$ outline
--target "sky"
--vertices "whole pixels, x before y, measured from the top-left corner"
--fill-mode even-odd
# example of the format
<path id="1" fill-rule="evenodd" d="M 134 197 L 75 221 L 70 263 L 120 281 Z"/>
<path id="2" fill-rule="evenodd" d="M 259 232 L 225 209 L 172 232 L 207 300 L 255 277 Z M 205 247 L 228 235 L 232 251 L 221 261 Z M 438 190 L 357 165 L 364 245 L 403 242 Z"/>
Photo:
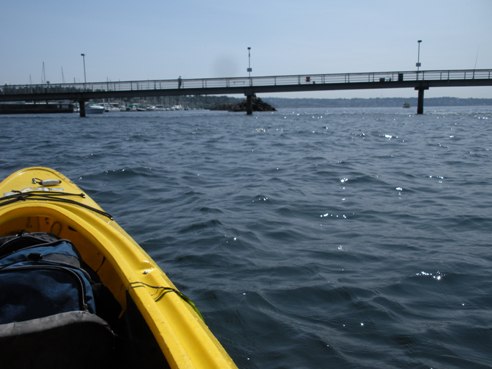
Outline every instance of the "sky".
<path id="1" fill-rule="evenodd" d="M 247 76 L 248 47 L 251 47 L 252 76 L 394 71 L 416 70 L 418 40 L 422 40 L 420 52 L 421 70 L 492 68 L 492 0 L 206 0 L 131 0 L 90 0 L 78 1 L 56 0 L 2 0 L 0 7 L 0 84 L 42 83 L 44 63 L 45 78 L 52 83 L 83 81 L 84 73 L 81 52 L 85 54 L 87 81 L 115 81 L 157 79 L 227 77 Z M 414 96 L 416 91 L 409 89 L 333 91 L 275 95 L 286 97 L 316 97 L 320 98 Z M 483 97 L 492 99 L 492 87 L 433 88 L 426 92 L 426 96 Z"/>

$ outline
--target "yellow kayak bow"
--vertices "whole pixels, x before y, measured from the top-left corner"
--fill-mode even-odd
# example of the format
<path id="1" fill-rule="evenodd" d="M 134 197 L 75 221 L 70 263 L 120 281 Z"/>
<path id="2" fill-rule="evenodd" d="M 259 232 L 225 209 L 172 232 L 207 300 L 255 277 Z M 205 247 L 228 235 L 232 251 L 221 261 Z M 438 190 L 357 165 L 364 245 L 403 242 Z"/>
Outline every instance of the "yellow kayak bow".
<path id="1" fill-rule="evenodd" d="M 32 167 L 16 171 L 0 183 L 0 237 L 21 232 L 45 232 L 71 241 L 87 265 L 96 272 L 102 283 L 106 286 L 117 301 L 120 307 L 118 319 L 129 316 L 130 305 L 135 307 L 151 334 L 152 343 L 162 354 L 162 359 L 171 368 L 218 368 L 222 369 L 236 368 L 235 364 L 206 325 L 191 301 L 180 292 L 161 269 L 143 249 L 120 227 L 116 221 L 74 183 L 56 170 L 42 167 Z M 143 358 L 141 368 L 145 367 Z"/>

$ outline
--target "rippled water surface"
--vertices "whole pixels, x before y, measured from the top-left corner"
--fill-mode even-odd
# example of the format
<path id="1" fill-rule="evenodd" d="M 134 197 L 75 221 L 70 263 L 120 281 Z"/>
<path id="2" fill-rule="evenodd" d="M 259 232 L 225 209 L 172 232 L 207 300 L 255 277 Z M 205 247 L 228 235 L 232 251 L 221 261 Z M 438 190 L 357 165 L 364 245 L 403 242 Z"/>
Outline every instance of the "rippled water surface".
<path id="1" fill-rule="evenodd" d="M 407 109 L 298 109 L 252 115 L 202 111 L 143 113 L 112 113 L 80 119 L 77 115 L 0 116 L 0 178 L 26 166 L 40 165 L 54 167 L 72 179 L 100 203 L 151 254 L 184 293 L 194 299 L 209 325 L 240 368 L 492 368 L 492 190 L 492 107 L 428 109 L 422 117 Z"/>

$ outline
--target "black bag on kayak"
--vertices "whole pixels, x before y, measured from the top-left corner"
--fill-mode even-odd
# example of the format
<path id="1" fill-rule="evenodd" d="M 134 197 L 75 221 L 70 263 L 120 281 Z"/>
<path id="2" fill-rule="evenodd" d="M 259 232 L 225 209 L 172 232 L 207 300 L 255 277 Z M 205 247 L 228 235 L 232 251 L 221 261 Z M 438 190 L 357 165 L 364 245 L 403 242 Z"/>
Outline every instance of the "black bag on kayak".
<path id="1" fill-rule="evenodd" d="M 23 234 L 13 237 L 0 238 L 0 324 L 16 321 L 23 321 L 70 311 L 87 311 L 92 313 L 96 312 L 94 297 L 90 275 L 81 266 L 79 256 L 70 242 L 66 240 L 58 240 L 54 236 L 35 234 Z"/>
<path id="2" fill-rule="evenodd" d="M 115 335 L 107 322 L 96 314 L 95 298 L 94 279 L 84 268 L 77 252 L 70 242 L 45 233 L 24 233 L 19 235 L 0 237 L 0 366 L 13 369 L 29 368 L 38 369 L 90 369 L 104 369 L 118 364 L 115 352 L 116 346 Z"/>

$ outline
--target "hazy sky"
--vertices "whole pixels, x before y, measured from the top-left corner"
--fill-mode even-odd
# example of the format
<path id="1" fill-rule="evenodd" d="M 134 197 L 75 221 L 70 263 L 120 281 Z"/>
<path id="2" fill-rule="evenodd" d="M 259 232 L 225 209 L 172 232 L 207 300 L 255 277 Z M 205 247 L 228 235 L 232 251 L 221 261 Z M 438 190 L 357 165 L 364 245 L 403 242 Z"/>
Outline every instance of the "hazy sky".
<path id="1" fill-rule="evenodd" d="M 414 70 L 417 59 L 417 40 L 421 38 L 421 69 L 457 69 L 492 68 L 492 0 L 241 0 L 120 0 L 78 1 L 56 0 L 2 0 L 0 7 L 0 84 L 41 83 L 43 61 L 47 78 L 51 83 L 62 82 L 62 70 L 65 82 L 83 81 L 82 53 L 86 54 L 87 81 L 155 79 L 216 77 L 247 75 L 247 46 L 251 47 L 252 75 L 305 74 L 350 72 Z M 414 96 L 413 90 L 360 90 L 351 92 L 331 91 L 310 95 L 320 97 L 351 97 Z M 474 88 L 431 89 L 426 96 L 492 97 L 492 87 Z M 292 97 L 297 95 L 287 94 L 281 96 Z"/>

